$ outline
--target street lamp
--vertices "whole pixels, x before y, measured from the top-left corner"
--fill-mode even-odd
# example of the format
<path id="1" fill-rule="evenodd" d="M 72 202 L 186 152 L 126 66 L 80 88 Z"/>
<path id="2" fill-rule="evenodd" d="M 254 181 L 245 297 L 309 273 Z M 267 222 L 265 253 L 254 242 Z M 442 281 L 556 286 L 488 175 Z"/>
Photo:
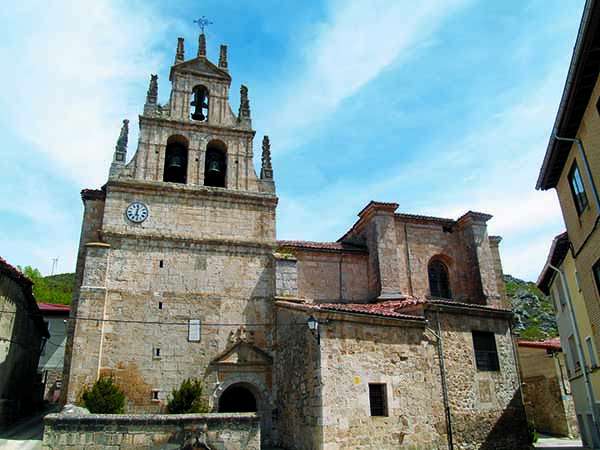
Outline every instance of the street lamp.
<path id="1" fill-rule="evenodd" d="M 319 323 L 317 319 L 312 316 L 310 316 L 307 321 L 307 324 L 309 329 L 317 339 L 317 343 L 320 344 L 320 342 Z"/>

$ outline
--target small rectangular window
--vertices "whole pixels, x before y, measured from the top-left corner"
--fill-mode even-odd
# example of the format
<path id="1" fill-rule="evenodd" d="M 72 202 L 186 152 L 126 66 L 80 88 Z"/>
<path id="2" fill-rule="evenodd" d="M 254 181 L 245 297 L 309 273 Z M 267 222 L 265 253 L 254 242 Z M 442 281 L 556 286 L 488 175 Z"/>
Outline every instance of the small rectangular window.
<path id="1" fill-rule="evenodd" d="M 161 260 L 159 262 L 159 267 L 162 268 L 164 267 L 164 262 L 165 261 Z"/>
<path id="2" fill-rule="evenodd" d="M 600 259 L 593 265 L 592 269 L 594 278 L 598 293 L 599 299 L 600 297 Z"/>
<path id="3" fill-rule="evenodd" d="M 153 389 L 152 392 L 152 401 L 159 401 L 159 394 L 160 390 L 156 389 Z"/>
<path id="4" fill-rule="evenodd" d="M 477 369 L 480 371 L 499 371 L 499 364 L 494 332 L 472 331 L 473 342 Z"/>
<path id="5" fill-rule="evenodd" d="M 158 309 L 162 310 L 163 308 L 163 302 L 159 301 L 158 304 Z"/>
<path id="6" fill-rule="evenodd" d="M 596 354 L 591 336 L 587 336 L 585 340 L 586 340 L 587 348 L 590 360 L 590 365 L 594 368 L 598 367 L 597 355 Z"/>
<path id="7" fill-rule="evenodd" d="M 388 416 L 386 388 L 386 384 L 368 384 L 369 392 L 370 412 L 371 416 Z"/>
<path id="8" fill-rule="evenodd" d="M 575 162 L 569 174 L 568 178 L 571 189 L 572 194 L 577 211 L 579 215 L 587 208 L 588 204 L 588 200 L 580 173 L 576 163 Z"/>
<path id="9" fill-rule="evenodd" d="M 189 319 L 188 326 L 188 341 L 195 342 L 200 342 L 201 332 L 200 320 L 196 319 Z"/>
<path id="10" fill-rule="evenodd" d="M 572 362 L 571 367 L 572 367 L 574 371 L 580 370 L 581 368 L 581 363 L 578 356 L 575 342 L 574 335 L 570 335 L 568 339 L 569 350 L 571 362 Z"/>
<path id="11" fill-rule="evenodd" d="M 160 359 L 161 357 L 161 349 L 158 347 L 154 347 L 153 350 L 153 358 L 156 359 Z"/>

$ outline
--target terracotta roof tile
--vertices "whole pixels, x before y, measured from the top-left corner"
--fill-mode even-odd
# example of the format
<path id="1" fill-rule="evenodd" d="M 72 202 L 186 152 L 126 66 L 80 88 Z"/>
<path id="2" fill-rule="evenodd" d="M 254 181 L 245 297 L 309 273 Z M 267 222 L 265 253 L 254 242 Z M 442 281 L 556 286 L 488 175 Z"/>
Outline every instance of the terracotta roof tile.
<path id="1" fill-rule="evenodd" d="M 306 241 L 284 240 L 278 240 L 277 243 L 279 247 L 291 247 L 309 250 L 334 251 L 337 252 L 343 251 L 352 252 L 367 252 L 367 247 L 339 242 L 322 242 Z"/>
<path id="2" fill-rule="evenodd" d="M 371 315 L 388 317 L 414 319 L 422 320 L 423 316 L 419 316 L 404 314 L 397 311 L 396 305 L 399 301 L 389 301 L 391 302 L 371 303 L 326 303 L 307 305 L 305 306 L 310 306 L 312 309 L 325 311 L 329 310 Z"/>
<path id="3" fill-rule="evenodd" d="M 0 256 L 0 271 L 8 276 L 22 286 L 28 287 L 33 285 L 32 279 L 30 279 L 19 270 L 10 264 Z"/>
<path id="4" fill-rule="evenodd" d="M 518 340 L 518 347 L 536 348 L 561 351 L 562 349 L 559 337 L 549 339 L 540 341 Z"/>
<path id="5" fill-rule="evenodd" d="M 40 310 L 43 314 L 53 314 L 62 313 L 69 314 L 70 310 L 70 306 L 66 305 L 56 304 L 50 304 L 46 303 L 38 302 L 38 306 Z"/>

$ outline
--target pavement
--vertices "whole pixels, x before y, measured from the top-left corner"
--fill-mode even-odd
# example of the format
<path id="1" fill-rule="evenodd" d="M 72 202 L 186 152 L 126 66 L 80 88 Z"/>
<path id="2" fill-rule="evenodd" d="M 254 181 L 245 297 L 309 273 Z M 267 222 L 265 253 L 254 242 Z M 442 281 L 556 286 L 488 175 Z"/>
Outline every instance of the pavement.
<path id="1" fill-rule="evenodd" d="M 17 422 L 7 429 L 0 431 L 0 449 L 5 450 L 42 450 L 43 426 L 43 417 L 54 410 L 51 408 L 32 416 L 25 418 Z"/>
<path id="2" fill-rule="evenodd" d="M 549 450 L 553 449 L 560 450 L 588 450 L 587 447 L 583 447 L 582 441 L 578 439 L 558 438 L 554 437 L 541 435 L 533 448 L 539 448 Z"/>

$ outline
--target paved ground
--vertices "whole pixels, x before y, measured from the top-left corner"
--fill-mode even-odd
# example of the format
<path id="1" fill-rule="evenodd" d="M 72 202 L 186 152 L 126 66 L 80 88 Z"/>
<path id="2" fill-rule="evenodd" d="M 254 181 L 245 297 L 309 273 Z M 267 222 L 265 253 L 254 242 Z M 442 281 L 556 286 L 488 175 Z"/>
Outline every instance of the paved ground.
<path id="1" fill-rule="evenodd" d="M 0 449 L 5 450 L 41 450 L 42 446 L 43 428 L 43 417 L 51 411 L 47 410 L 42 413 L 36 415 L 22 420 L 16 423 L 10 428 L 0 432 Z"/>
<path id="2" fill-rule="evenodd" d="M 541 435 L 538 441 L 535 445 L 535 448 L 540 448 L 548 450 L 554 449 L 559 450 L 586 450 L 587 448 L 582 446 L 581 440 L 577 439 L 555 438 Z"/>

